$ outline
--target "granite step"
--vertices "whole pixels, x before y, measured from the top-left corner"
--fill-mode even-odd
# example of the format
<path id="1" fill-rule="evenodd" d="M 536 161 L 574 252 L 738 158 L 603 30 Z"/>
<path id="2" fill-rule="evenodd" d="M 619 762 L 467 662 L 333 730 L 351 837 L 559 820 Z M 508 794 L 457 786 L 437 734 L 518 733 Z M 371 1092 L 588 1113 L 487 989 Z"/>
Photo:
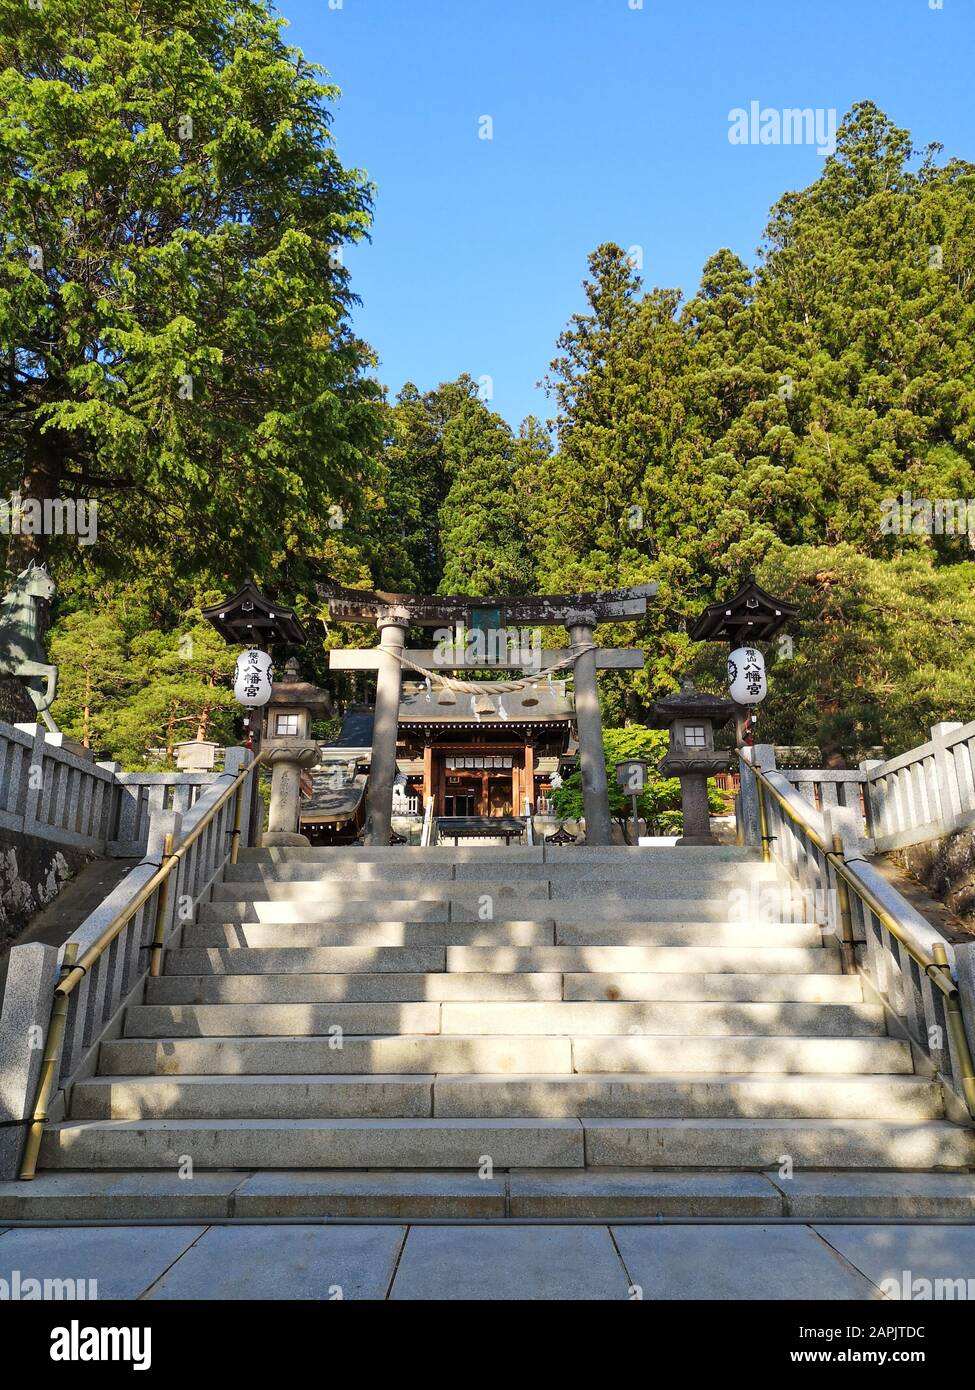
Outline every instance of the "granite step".
<path id="1" fill-rule="evenodd" d="M 408 1036 L 281 1037 L 123 1038 L 101 1043 L 99 1054 L 100 1075 L 395 1074 L 425 1073 L 522 1075 L 586 1073 L 701 1074 L 911 1074 L 914 1068 L 908 1043 L 889 1037 L 670 1037 L 450 1036 L 431 1034 Z"/>
<path id="2" fill-rule="evenodd" d="M 329 861 L 325 866 L 305 860 L 269 863 L 245 861 L 226 867 L 224 885 L 247 885 L 246 897 L 254 884 L 276 884 L 359 883 L 363 886 L 390 885 L 408 877 L 409 883 L 465 883 L 472 880 L 528 883 L 536 879 L 556 883 L 582 882 L 612 872 L 613 882 L 653 885 L 657 883 L 695 881 L 726 889 L 729 884 L 789 883 L 773 863 L 727 861 L 707 862 L 699 858 L 690 862 L 664 861 L 639 857 L 599 861 L 523 861 L 499 865 L 495 862 L 429 862 L 424 854 L 408 862 L 358 861 Z"/>
<path id="3" fill-rule="evenodd" d="M 572 1072 L 572 1044 L 569 1038 L 442 1037 L 438 1035 L 345 1036 L 337 1048 L 335 1038 L 321 1037 L 171 1039 L 122 1038 L 100 1044 L 98 1068 L 101 1075 L 229 1075 L 272 1074 L 282 1076 L 301 1074 L 425 1074 L 439 1071 L 513 1074 L 530 1074 L 542 1069 L 547 1073 Z"/>
<path id="4" fill-rule="evenodd" d="M 780 1180 L 778 1171 L 729 1173 L 704 1170 L 667 1171 L 632 1168 L 496 1169 L 493 1178 L 449 1170 L 214 1170 L 197 1172 L 190 1183 L 167 1171 L 98 1170 L 42 1172 L 30 1183 L 0 1181 L 0 1221 L 51 1221 L 65 1226 L 108 1220 L 162 1220 L 384 1218 L 392 1220 L 453 1219 L 582 1219 L 599 1220 L 707 1218 L 774 1221 L 789 1217 L 820 1221 L 975 1221 L 975 1181 L 969 1173 L 856 1170 L 841 1172 L 796 1172 L 791 1180 Z"/>
<path id="5" fill-rule="evenodd" d="M 794 1170 L 827 1169 L 969 1169 L 975 1165 L 975 1133 L 969 1128 L 942 1121 L 881 1121 L 826 1119 L 700 1119 L 696 1120 L 585 1119 L 586 1166 L 652 1166 L 660 1168 L 768 1168 L 788 1162 Z"/>
<path id="6" fill-rule="evenodd" d="M 802 1034 L 845 1037 L 884 1033 L 885 1025 L 882 1007 L 869 1003 L 844 1004 L 636 1001 L 531 1001 L 525 1002 L 465 1002 L 353 1003 L 151 1004 L 130 1006 L 125 1015 L 126 1037 L 286 1036 L 326 1035 L 338 1029 L 344 1034 L 436 1033 L 470 1035 L 673 1035 L 694 1036 Z"/>
<path id="7" fill-rule="evenodd" d="M 518 918 L 507 916 L 480 922 L 388 920 L 362 923 L 337 921 L 289 922 L 212 922 L 184 927 L 183 948 L 262 948 L 352 946 L 368 947 L 391 946 L 505 946 L 520 947 L 554 945 L 583 946 L 738 947 L 821 948 L 822 929 L 814 923 L 781 924 L 742 922 L 653 921 L 617 925 L 593 920 L 572 924 L 553 918 Z"/>
<path id="8" fill-rule="evenodd" d="M 178 1168 L 190 1156 L 195 1170 L 214 1168 L 279 1169 L 306 1168 L 446 1168 L 478 1173 L 488 1159 L 494 1167 L 582 1167 L 584 1162 L 583 1127 L 579 1120 L 447 1120 L 425 1119 L 199 1120 L 102 1120 L 68 1121 L 48 1126 L 42 1142 L 41 1166 L 48 1169 L 76 1168 Z"/>
<path id="9" fill-rule="evenodd" d="M 660 1001 L 574 1001 L 570 1002 L 487 1002 L 475 1004 L 450 1002 L 441 1005 L 440 1031 L 444 1034 L 548 1034 L 617 1036 L 631 1034 L 699 1036 L 804 1034 L 816 1036 L 852 1036 L 885 1033 L 885 1019 L 880 1004 L 738 1003 L 691 1003 Z"/>
<path id="10" fill-rule="evenodd" d="M 196 1170 L 215 1168 L 276 1169 L 311 1168 L 448 1168 L 477 1173 L 489 1159 L 494 1168 L 655 1167 L 665 1169 L 749 1168 L 764 1171 L 788 1158 L 796 1169 L 970 1169 L 975 1163 L 975 1137 L 970 1129 L 943 1122 L 756 1119 L 658 1120 L 597 1119 L 521 1120 L 516 1118 L 470 1119 L 177 1120 L 68 1121 L 47 1126 L 41 1148 L 43 1168 L 176 1168 L 190 1157 Z"/>
<path id="11" fill-rule="evenodd" d="M 790 976 L 670 973 L 623 974 L 497 973 L 447 972 L 418 973 L 379 972 L 355 973 L 164 976 L 146 981 L 145 1004 L 365 1002 L 550 1001 L 688 1001 L 797 1002 L 838 1003 L 863 1001 L 860 978 L 833 974 Z"/>
<path id="12" fill-rule="evenodd" d="M 370 892 L 368 896 L 318 894 L 314 898 L 290 897 L 221 898 L 199 905 L 197 923 L 291 923 L 450 922 L 459 923 L 556 917 L 562 923 L 589 926 L 604 923 L 608 926 L 655 922 L 734 923 L 773 927 L 783 922 L 809 919 L 799 898 L 789 899 L 787 895 L 776 895 L 775 904 L 755 903 L 745 894 L 739 907 L 725 895 L 655 897 L 641 893 L 619 898 L 607 893 L 589 896 L 571 888 L 550 898 L 546 893 L 482 893 L 425 891 L 408 897 L 395 896 Z"/>
<path id="13" fill-rule="evenodd" d="M 445 952 L 447 972 L 562 972 L 566 974 L 633 974 L 689 972 L 696 974 L 761 974 L 766 975 L 839 974 L 842 967 L 837 943 L 826 943 L 810 947 L 690 945 L 660 946 L 653 945 L 615 946 L 592 945 L 519 947 L 487 947 L 447 946 Z M 233 961 L 232 953 L 222 953 L 222 959 Z M 168 953 L 167 962 L 171 961 L 175 953 Z"/>
<path id="14" fill-rule="evenodd" d="M 923 1120 L 944 1118 L 940 1092 L 932 1080 L 911 1076 L 725 1077 L 624 1075 L 499 1077 L 482 1075 L 295 1075 L 288 1077 L 256 1074 L 245 1077 L 183 1076 L 172 1078 L 130 1076 L 100 1077 L 77 1083 L 71 1092 L 71 1119 L 275 1119 L 436 1117 L 473 1119 L 530 1118 L 799 1118 Z"/>
<path id="15" fill-rule="evenodd" d="M 549 946 L 532 947 L 402 946 L 356 947 L 352 946 L 259 948 L 242 946 L 174 948 L 164 954 L 165 977 L 354 973 L 428 974 L 437 972 L 510 975 L 515 973 L 616 974 L 680 973 L 703 974 L 759 974 L 765 977 L 840 974 L 839 949 L 822 946 L 801 948 L 779 947 L 655 947 Z"/>

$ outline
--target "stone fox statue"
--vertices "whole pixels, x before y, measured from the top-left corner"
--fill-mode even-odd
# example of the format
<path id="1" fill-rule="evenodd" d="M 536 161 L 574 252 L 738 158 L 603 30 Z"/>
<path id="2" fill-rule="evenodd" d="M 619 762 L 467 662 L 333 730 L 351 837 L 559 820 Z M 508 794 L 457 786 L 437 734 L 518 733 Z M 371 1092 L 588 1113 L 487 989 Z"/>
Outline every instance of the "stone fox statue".
<path id="1" fill-rule="evenodd" d="M 51 731 L 57 732 L 57 727 L 48 711 L 54 700 L 57 686 L 58 667 L 47 662 L 44 647 L 40 637 L 40 603 L 52 600 L 56 593 L 56 585 L 45 567 L 32 562 L 14 581 L 6 595 L 0 601 L 0 677 L 16 678 L 24 684 L 42 720 Z"/>

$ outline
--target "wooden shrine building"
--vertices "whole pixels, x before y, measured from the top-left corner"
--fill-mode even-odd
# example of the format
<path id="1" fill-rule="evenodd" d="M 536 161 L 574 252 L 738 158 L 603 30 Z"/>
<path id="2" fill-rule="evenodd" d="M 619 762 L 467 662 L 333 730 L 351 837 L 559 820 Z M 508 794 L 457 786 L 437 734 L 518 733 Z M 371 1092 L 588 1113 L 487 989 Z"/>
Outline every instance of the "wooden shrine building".
<path id="1" fill-rule="evenodd" d="M 489 817 L 522 815 L 526 800 L 533 806 L 550 791 L 552 778 L 566 760 L 574 760 L 574 700 L 564 681 L 539 681 L 524 692 L 502 692 L 494 682 L 483 682 L 485 712 L 475 715 L 467 702 L 444 705 L 422 684 L 404 683 L 400 704 L 397 767 L 406 778 L 405 795 L 416 797 L 423 808 L 432 796 L 434 817 Z M 485 710 L 489 699 L 495 708 Z"/>

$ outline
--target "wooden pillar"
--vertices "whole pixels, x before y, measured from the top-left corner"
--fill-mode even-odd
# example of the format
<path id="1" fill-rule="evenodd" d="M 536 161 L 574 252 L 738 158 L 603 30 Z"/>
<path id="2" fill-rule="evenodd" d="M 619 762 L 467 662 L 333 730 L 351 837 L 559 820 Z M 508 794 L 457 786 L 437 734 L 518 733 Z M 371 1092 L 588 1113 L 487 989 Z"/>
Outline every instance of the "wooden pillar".
<path id="1" fill-rule="evenodd" d="M 428 743 L 423 746 L 423 784 L 421 812 L 425 813 L 428 797 L 435 795 L 434 786 L 433 750 L 432 744 Z"/>
<path id="2" fill-rule="evenodd" d="M 524 798 L 527 797 L 534 808 L 535 800 L 534 783 L 535 761 L 535 748 L 529 741 L 525 748 L 524 769 L 521 795 L 516 813 L 520 814 L 523 809 Z"/>

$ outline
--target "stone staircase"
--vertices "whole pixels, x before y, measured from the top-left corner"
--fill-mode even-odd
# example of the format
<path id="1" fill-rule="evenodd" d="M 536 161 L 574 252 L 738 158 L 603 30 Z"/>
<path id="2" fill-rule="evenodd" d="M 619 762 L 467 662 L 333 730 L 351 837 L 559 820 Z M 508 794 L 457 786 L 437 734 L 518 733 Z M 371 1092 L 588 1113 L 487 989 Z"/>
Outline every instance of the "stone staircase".
<path id="1" fill-rule="evenodd" d="M 865 1001 L 860 978 L 841 975 L 838 947 L 801 909 L 773 866 L 735 848 L 513 848 L 245 850 L 164 958 L 164 971 L 125 1014 L 121 1035 L 101 1043 L 95 1072 L 72 1086 L 66 1119 L 48 1125 L 35 1182 L 0 1187 L 0 1219 L 277 1217 L 504 1218 L 975 1216 L 973 1131 L 946 1120 L 939 1084 L 915 1072 L 909 1043 L 888 1034 L 881 1005 Z"/>

